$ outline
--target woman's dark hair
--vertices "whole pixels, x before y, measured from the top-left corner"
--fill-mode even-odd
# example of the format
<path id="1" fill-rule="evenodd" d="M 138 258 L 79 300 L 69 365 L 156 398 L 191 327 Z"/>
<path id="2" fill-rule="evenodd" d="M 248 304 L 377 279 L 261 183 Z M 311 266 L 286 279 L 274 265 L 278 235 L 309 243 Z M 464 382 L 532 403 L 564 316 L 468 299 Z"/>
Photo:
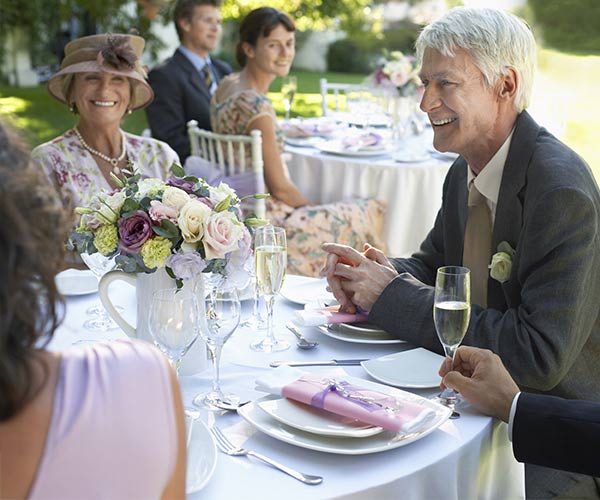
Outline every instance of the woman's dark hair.
<path id="1" fill-rule="evenodd" d="M 252 10 L 243 20 L 239 29 L 239 41 L 236 47 L 236 59 L 241 68 L 246 65 L 247 59 L 243 49 L 243 43 L 245 42 L 252 46 L 256 46 L 257 41 L 260 36 L 267 37 L 277 26 L 282 25 L 288 32 L 294 32 L 296 29 L 293 20 L 285 13 L 274 8 L 268 7 L 263 7 Z"/>
<path id="2" fill-rule="evenodd" d="M 0 345 L 0 421 L 5 421 L 17 413 L 38 393 L 42 386 L 34 381 L 34 362 L 42 362 L 35 348 L 40 347 L 38 340 L 43 338 L 47 344 L 60 322 L 57 306 L 63 306 L 63 300 L 56 287 L 54 278 L 64 261 L 64 245 L 67 228 L 64 212 L 54 191 L 38 167 L 31 163 L 29 153 L 22 142 L 6 124 L 0 122 Z"/>

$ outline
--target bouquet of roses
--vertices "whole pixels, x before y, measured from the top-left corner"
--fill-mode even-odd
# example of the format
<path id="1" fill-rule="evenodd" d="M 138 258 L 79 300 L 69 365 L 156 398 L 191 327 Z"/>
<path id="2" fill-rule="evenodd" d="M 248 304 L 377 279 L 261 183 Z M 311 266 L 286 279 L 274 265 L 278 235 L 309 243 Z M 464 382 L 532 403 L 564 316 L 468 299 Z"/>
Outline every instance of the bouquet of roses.
<path id="1" fill-rule="evenodd" d="M 395 88 L 400 96 L 409 96 L 415 94 L 417 90 L 422 84 L 418 75 L 418 70 L 415 57 L 411 55 L 405 55 L 399 51 L 394 51 L 390 53 L 389 58 L 385 58 L 381 60 L 371 78 L 375 87 L 386 87 Z"/>
<path id="2" fill-rule="evenodd" d="M 128 177 L 122 179 L 112 176 L 120 188 L 110 193 L 103 191 L 95 195 L 89 207 L 80 207 L 75 210 L 81 217 L 79 226 L 71 236 L 71 242 L 80 253 L 100 253 L 108 257 L 116 256 L 117 268 L 130 273 L 152 273 L 163 266 L 180 287 L 184 280 L 190 279 L 202 272 L 219 274 L 228 277 L 243 271 L 244 264 L 251 254 L 251 239 L 249 227 L 263 225 L 268 222 L 251 214 L 242 220 L 241 201 L 230 187 L 223 183 L 216 187 L 210 186 L 202 179 L 192 176 L 186 176 L 182 166 L 173 163 L 171 170 L 172 174 L 166 182 L 156 178 L 142 179 L 139 173 L 127 171 Z M 269 196 L 258 194 L 251 197 L 264 197 Z"/>

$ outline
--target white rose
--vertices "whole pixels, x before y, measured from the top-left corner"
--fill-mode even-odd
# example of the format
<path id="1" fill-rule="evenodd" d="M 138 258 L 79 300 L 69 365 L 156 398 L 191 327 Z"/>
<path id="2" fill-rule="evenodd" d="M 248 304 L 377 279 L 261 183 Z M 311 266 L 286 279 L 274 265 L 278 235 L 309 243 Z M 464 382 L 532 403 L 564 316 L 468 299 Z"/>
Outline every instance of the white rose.
<path id="1" fill-rule="evenodd" d="M 499 252 L 493 255 L 490 266 L 490 276 L 494 279 L 501 283 L 503 283 L 509 279 L 511 273 L 512 267 L 512 259 L 511 255 L 505 252 Z"/>
<path id="2" fill-rule="evenodd" d="M 221 182 L 218 187 L 214 188 L 215 187 L 209 187 L 209 198 L 212 203 L 215 206 L 223 200 L 230 196 L 234 198 L 237 196 L 235 192 L 231 187 L 226 184 Z"/>
<path id="3" fill-rule="evenodd" d="M 141 199 L 152 194 L 155 194 L 165 186 L 165 182 L 160 179 L 154 178 L 146 178 L 148 179 L 143 179 L 138 182 L 138 189 L 137 198 Z"/>
<path id="4" fill-rule="evenodd" d="M 164 191 L 161 200 L 163 204 L 179 211 L 185 205 L 191 200 L 191 198 L 188 193 L 179 188 L 171 186 L 167 186 Z"/>
<path id="5" fill-rule="evenodd" d="M 211 213 L 211 209 L 203 203 L 195 199 L 189 199 L 187 203 L 181 208 L 178 218 L 178 225 L 181 231 L 184 242 L 191 243 L 197 242 L 201 240 L 205 233 L 205 227 L 208 219 Z"/>
<path id="6" fill-rule="evenodd" d="M 240 239 L 244 238 L 244 226 L 236 217 L 232 212 L 224 211 L 223 212 L 213 213 L 208 220 L 204 240 L 204 246 L 207 259 L 224 258 L 225 254 L 238 249 Z"/>

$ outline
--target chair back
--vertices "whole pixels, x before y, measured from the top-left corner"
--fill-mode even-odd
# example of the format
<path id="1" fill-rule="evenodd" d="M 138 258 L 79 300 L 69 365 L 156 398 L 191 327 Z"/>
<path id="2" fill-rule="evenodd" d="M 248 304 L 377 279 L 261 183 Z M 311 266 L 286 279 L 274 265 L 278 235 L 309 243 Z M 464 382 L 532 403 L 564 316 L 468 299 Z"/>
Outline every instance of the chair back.
<path id="1" fill-rule="evenodd" d="M 326 116 L 328 111 L 328 97 L 331 93 L 333 97 L 334 109 L 337 112 L 342 111 L 346 111 L 346 103 L 348 95 L 354 92 L 365 92 L 365 87 L 360 84 L 336 83 L 328 82 L 326 78 L 322 78 L 320 81 L 320 89 L 322 101 L 322 116 Z"/>
<path id="2" fill-rule="evenodd" d="M 188 133 L 190 141 L 192 157 L 200 157 L 221 173 L 223 182 L 229 183 L 233 188 L 237 188 L 236 183 L 231 181 L 235 179 L 248 179 L 249 174 L 255 181 L 255 193 L 265 193 L 262 151 L 262 136 L 260 130 L 252 130 L 249 135 L 220 134 L 199 128 L 197 121 L 191 119 L 188 123 Z M 258 218 L 265 218 L 265 199 L 258 199 L 254 201 L 253 211 Z M 186 159 L 186 168 L 188 163 Z"/>

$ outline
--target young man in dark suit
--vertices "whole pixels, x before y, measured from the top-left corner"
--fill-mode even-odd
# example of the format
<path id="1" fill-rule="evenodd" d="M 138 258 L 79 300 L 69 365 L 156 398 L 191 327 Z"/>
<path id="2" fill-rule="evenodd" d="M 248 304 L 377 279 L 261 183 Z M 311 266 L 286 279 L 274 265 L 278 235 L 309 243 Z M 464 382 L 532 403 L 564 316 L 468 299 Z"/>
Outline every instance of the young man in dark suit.
<path id="1" fill-rule="evenodd" d="M 173 10 L 173 19 L 181 44 L 170 59 L 150 71 L 148 78 L 155 95 L 154 100 L 146 110 L 153 137 L 168 143 L 178 154 L 182 163 L 190 154 L 190 143 L 187 131 L 188 120 L 196 120 L 200 128 L 210 130 L 210 99 L 222 77 L 230 73 L 232 69 L 226 62 L 211 58 L 210 53 L 217 47 L 221 34 L 220 0 L 177 0 Z"/>
<path id="2" fill-rule="evenodd" d="M 359 307 L 368 312 L 370 321 L 400 338 L 434 351 L 442 352 L 432 317 L 436 270 L 441 266 L 464 265 L 471 269 L 472 309 L 464 344 L 487 348 L 498 354 L 521 390 L 599 402 L 600 359 L 600 191 L 587 164 L 563 143 L 537 124 L 526 111 L 530 98 L 537 55 L 535 40 L 528 26 L 518 18 L 498 9 L 456 8 L 423 29 L 416 43 L 417 55 L 422 64 L 420 74 L 425 88 L 420 108 L 427 113 L 433 129 L 435 149 L 460 154 L 445 178 L 441 207 L 433 227 L 418 251 L 409 258 L 387 258 L 381 251 L 367 246 L 363 254 L 343 245 L 323 244 L 328 253 L 325 275 L 342 308 L 350 312 Z M 528 498 L 573 497 L 596 497 L 600 491 L 600 479 L 526 464 L 526 489 Z"/>

